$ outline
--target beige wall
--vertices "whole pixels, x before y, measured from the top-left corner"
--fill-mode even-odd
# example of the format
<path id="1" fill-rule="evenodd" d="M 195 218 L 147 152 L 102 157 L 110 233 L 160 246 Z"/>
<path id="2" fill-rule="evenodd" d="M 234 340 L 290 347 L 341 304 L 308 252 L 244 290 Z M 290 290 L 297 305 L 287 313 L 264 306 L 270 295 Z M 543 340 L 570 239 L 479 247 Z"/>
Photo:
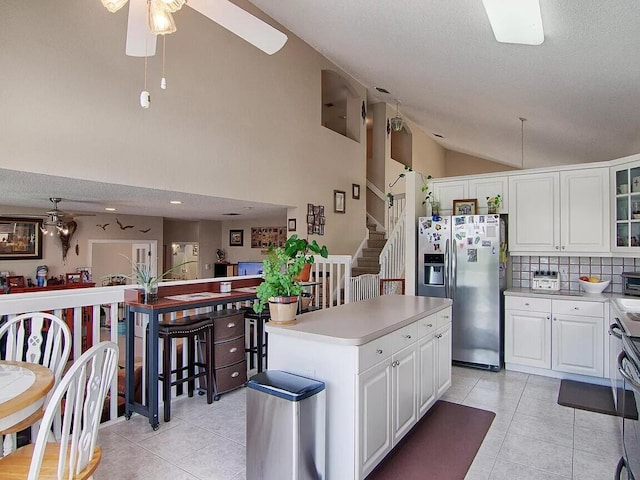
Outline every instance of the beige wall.
<path id="1" fill-rule="evenodd" d="M 18 169 L 40 173 L 285 205 L 297 210 L 297 222 L 302 224 L 307 203 L 332 205 L 334 188 L 350 192 L 352 182 L 365 185 L 365 126 L 359 120 L 359 143 L 321 126 L 321 69 L 340 70 L 289 32 L 289 40 L 282 50 L 270 57 L 187 7 L 176 16 L 179 31 L 167 38 L 167 91 L 158 89 L 162 66 L 160 53 L 149 60 L 148 74 L 152 105 L 146 111 L 137 104 L 143 85 L 143 60 L 124 55 L 127 7 L 112 15 L 98 1 L 70 0 L 58 3 L 47 0 L 7 0 L 0 11 L 6 13 L 0 33 L 3 50 L 3 104 L 0 119 L 0 168 Z M 362 239 L 365 217 L 364 201 L 347 205 L 347 214 L 327 219 L 325 239 L 335 254 L 353 253 Z M 366 88 L 344 74 L 359 97 L 366 99 Z M 237 3 L 255 13 L 255 7 L 242 0 Z"/>
<path id="2" fill-rule="evenodd" d="M 462 153 L 449 150 L 444 150 L 444 171 L 443 175 L 432 175 L 435 177 L 447 177 L 497 172 L 517 170 L 517 168 Z"/>
<path id="3" fill-rule="evenodd" d="M 287 226 L 287 219 L 283 216 L 277 216 L 258 220 L 236 221 L 222 222 L 221 229 L 221 237 L 223 248 L 227 254 L 227 260 L 232 263 L 236 263 L 239 261 L 262 261 L 264 257 L 260 248 L 251 248 L 251 227 L 268 227 Z M 243 230 L 243 235 L 244 243 L 242 247 L 229 245 L 229 230 Z M 302 224 L 297 219 L 297 226 L 299 235 L 306 238 L 306 224 Z M 312 237 L 322 244 L 323 236 L 314 236 Z M 302 234 L 302 227 L 305 227 L 304 234 Z M 289 237 L 292 232 L 286 232 Z"/>

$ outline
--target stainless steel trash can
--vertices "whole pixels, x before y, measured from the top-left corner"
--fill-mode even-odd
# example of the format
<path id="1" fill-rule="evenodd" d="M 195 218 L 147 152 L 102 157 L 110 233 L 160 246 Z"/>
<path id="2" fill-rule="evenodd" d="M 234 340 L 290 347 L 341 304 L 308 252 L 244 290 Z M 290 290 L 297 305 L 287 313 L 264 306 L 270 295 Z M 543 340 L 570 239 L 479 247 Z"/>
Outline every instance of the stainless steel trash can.
<path id="1" fill-rule="evenodd" d="M 325 417 L 326 413 L 325 384 L 319 381 L 277 370 L 271 371 L 267 370 L 252 377 L 247 384 L 247 405 L 246 480 L 323 480 L 325 476 Z"/>

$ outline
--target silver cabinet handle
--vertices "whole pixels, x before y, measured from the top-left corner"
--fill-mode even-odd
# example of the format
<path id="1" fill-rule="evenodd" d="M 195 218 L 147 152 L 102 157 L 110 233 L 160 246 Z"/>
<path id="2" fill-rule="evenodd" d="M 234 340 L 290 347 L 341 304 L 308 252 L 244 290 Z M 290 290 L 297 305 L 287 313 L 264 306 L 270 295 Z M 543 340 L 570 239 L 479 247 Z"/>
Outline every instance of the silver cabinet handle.
<path id="1" fill-rule="evenodd" d="M 407 339 L 411 339 L 412 338 L 410 334 L 406 334 L 408 335 L 405 335 L 406 340 Z"/>
<path id="2" fill-rule="evenodd" d="M 228 351 L 231 353 L 235 353 L 237 350 L 237 348 L 235 347 L 232 348 Z"/>
<path id="3" fill-rule="evenodd" d="M 426 325 L 428 328 L 432 328 L 433 326 L 433 324 L 429 323 L 430 324 L 426 324 Z"/>
<path id="4" fill-rule="evenodd" d="M 381 349 L 377 349 L 376 352 L 378 354 L 382 354 L 383 352 L 383 350 Z"/>
<path id="5" fill-rule="evenodd" d="M 555 246 L 555 249 L 557 250 L 560 248 L 557 246 Z"/>
<path id="6" fill-rule="evenodd" d="M 531 305 L 527 302 L 526 304 L 525 302 L 525 306 L 527 306 L 527 307 Z"/>
<path id="7" fill-rule="evenodd" d="M 565 246 L 564 246 L 561 247 L 563 251 L 565 248 Z"/>
<path id="8" fill-rule="evenodd" d="M 449 319 L 449 316 L 447 315 L 443 315 L 444 320 L 445 319 Z"/>
<path id="9" fill-rule="evenodd" d="M 551 320 L 549 319 L 552 317 L 548 316 L 546 318 L 547 320 Z"/>
<path id="10" fill-rule="evenodd" d="M 574 307 L 574 310 L 579 310 L 579 307 L 575 306 L 577 307 Z"/>
<path id="11" fill-rule="evenodd" d="M 235 378 L 239 376 L 239 372 L 235 371 L 237 372 L 233 372 L 231 375 L 232 378 Z"/>
<path id="12" fill-rule="evenodd" d="M 553 321 L 557 321 L 557 318 L 555 317 L 553 317 Z"/>
<path id="13" fill-rule="evenodd" d="M 236 324 L 232 322 L 231 322 L 226 325 L 228 326 L 226 327 L 231 328 L 235 327 Z"/>

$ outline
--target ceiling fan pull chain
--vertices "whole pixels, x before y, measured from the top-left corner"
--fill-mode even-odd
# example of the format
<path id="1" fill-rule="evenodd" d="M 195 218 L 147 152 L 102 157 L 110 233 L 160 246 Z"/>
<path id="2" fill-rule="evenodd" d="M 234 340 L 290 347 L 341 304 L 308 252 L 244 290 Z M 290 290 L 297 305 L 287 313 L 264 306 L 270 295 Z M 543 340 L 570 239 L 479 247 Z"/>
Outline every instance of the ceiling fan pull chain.
<path id="1" fill-rule="evenodd" d="M 160 86 L 162 90 L 166 90 L 167 86 L 165 75 L 165 62 L 166 40 L 166 35 L 163 35 L 163 42 L 162 63 L 162 76 Z"/>
<path id="2" fill-rule="evenodd" d="M 146 41 L 145 46 L 144 69 L 144 89 L 140 95 L 140 104 L 142 108 L 149 108 L 150 104 L 150 95 L 147 89 L 147 69 L 148 57 L 146 54 Z"/>

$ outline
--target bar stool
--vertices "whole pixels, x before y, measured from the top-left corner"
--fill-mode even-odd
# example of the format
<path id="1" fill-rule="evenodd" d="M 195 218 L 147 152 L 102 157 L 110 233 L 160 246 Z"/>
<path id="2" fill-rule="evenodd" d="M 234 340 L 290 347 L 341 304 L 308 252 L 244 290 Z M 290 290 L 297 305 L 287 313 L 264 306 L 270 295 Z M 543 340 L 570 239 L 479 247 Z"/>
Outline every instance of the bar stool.
<path id="1" fill-rule="evenodd" d="M 159 336 L 163 341 L 163 367 L 162 372 L 158 377 L 162 383 L 164 410 L 164 422 L 170 422 L 171 387 L 188 382 L 188 396 L 192 398 L 195 385 L 195 378 L 205 377 L 206 383 L 207 403 L 211 404 L 214 399 L 215 382 L 214 377 L 214 369 L 212 353 L 213 349 L 213 320 L 209 314 L 200 314 L 169 320 L 163 320 L 159 322 Z M 171 370 L 171 340 L 175 338 L 185 338 L 187 351 L 187 365 Z M 204 355 L 204 362 L 195 360 L 195 342 L 202 332 L 205 342 Z M 182 379 L 182 373 L 187 369 L 187 376 Z M 176 374 L 176 380 L 172 380 L 172 374 Z M 198 366 L 198 373 L 194 370 Z"/>
<path id="2" fill-rule="evenodd" d="M 257 314 L 251 309 L 247 309 L 245 313 L 245 319 L 255 322 L 255 336 L 250 330 L 249 347 L 244 350 L 250 354 L 250 367 L 253 368 L 254 364 L 254 356 L 255 358 L 255 364 L 258 373 L 262 372 L 266 368 L 267 358 L 267 335 L 264 331 L 264 323 L 270 321 L 270 314 L 268 309 L 263 310 L 263 312 Z"/>

